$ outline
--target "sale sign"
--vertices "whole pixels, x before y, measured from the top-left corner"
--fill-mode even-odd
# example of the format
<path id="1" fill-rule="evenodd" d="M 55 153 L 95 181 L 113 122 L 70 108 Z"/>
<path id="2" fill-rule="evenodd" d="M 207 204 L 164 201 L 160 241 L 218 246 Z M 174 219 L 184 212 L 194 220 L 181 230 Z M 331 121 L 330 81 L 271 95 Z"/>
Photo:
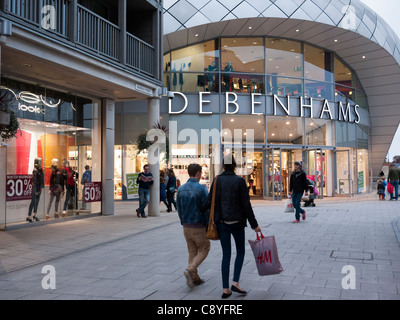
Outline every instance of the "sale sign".
<path id="1" fill-rule="evenodd" d="M 15 201 L 28 200 L 32 199 L 32 183 L 33 175 L 7 175 L 6 190 L 6 201 L 8 202 Z"/>
<path id="2" fill-rule="evenodd" d="M 126 174 L 127 190 L 127 199 L 135 199 L 139 198 L 139 186 L 136 181 L 140 173 L 133 173 L 131 174 Z"/>
<path id="3" fill-rule="evenodd" d="M 101 186 L 101 182 L 86 182 L 84 186 L 84 198 L 86 203 L 95 202 L 100 202 L 102 198 Z"/>

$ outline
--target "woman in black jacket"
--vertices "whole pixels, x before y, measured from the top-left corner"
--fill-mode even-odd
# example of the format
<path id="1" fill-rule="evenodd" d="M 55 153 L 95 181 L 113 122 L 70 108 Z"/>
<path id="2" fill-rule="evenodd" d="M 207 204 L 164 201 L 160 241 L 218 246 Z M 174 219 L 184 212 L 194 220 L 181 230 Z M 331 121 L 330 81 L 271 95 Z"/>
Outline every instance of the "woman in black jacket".
<path id="1" fill-rule="evenodd" d="M 223 255 L 221 269 L 222 273 L 223 291 L 222 298 L 228 298 L 232 293 L 232 291 L 242 294 L 247 294 L 247 292 L 242 290 L 239 285 L 239 279 L 244 260 L 245 250 L 245 229 L 248 220 L 252 229 L 256 232 L 261 232 L 251 206 L 248 189 L 245 180 L 234 173 L 236 163 L 232 155 L 224 156 L 224 165 L 223 163 L 224 172 L 218 177 L 216 186 L 214 181 L 211 187 L 208 200 L 207 207 L 211 207 L 213 188 L 216 187 L 215 203 L 214 218 L 219 234 Z M 229 275 L 231 252 L 231 235 L 233 236 L 236 246 L 236 257 L 234 267 L 233 284 L 229 290 Z"/>

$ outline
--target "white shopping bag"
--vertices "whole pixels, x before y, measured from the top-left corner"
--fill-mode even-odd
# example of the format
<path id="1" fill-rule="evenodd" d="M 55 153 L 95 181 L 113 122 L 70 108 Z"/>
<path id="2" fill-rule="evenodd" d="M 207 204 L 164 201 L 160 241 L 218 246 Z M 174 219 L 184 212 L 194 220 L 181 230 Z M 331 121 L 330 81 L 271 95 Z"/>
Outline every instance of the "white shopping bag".
<path id="1" fill-rule="evenodd" d="M 285 214 L 287 212 L 294 212 L 294 209 L 292 200 L 289 196 L 288 199 L 285 200 L 284 210 Z"/>

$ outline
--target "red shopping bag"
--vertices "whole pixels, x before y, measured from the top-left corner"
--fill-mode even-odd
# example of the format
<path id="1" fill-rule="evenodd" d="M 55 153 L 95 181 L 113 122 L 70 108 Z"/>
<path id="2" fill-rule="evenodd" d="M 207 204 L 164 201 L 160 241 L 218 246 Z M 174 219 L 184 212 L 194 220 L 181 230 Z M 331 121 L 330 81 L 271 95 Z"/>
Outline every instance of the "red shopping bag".
<path id="1" fill-rule="evenodd" d="M 257 240 L 248 240 L 253 252 L 256 262 L 258 272 L 260 276 L 279 274 L 284 270 L 279 260 L 277 247 L 274 236 L 264 237 L 262 233 L 260 238 L 257 232 Z"/>
<path id="2" fill-rule="evenodd" d="M 387 188 L 388 193 L 391 194 L 394 192 L 394 189 L 392 184 L 388 183 Z"/>

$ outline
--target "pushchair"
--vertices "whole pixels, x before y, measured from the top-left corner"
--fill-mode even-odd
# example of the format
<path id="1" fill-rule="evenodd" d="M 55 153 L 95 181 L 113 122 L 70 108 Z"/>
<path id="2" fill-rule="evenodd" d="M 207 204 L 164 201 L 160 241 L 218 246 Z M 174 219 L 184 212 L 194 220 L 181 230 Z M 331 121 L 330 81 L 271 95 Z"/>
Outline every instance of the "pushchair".
<path id="1" fill-rule="evenodd" d="M 313 180 L 307 179 L 308 183 L 308 189 L 307 191 L 309 195 L 307 196 L 309 197 L 304 196 L 302 200 L 304 201 L 304 207 L 314 207 L 316 206 L 314 202 L 314 200 L 318 194 L 318 190 L 315 188 Z"/>

